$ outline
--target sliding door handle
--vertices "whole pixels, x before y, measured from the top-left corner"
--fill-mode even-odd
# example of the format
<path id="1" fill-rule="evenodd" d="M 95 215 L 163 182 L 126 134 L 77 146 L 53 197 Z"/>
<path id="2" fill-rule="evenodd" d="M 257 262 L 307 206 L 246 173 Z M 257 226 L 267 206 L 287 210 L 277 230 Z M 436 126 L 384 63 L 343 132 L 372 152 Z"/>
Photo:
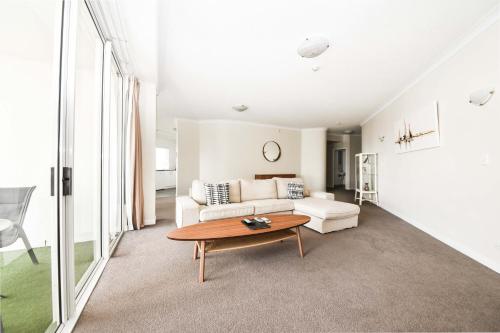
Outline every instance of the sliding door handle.
<path id="1" fill-rule="evenodd" d="M 72 168 L 68 167 L 63 167 L 63 176 L 62 180 L 63 186 L 63 196 L 67 196 L 72 194 Z"/>
<path id="2" fill-rule="evenodd" d="M 56 168 L 52 167 L 50 169 L 50 196 L 54 196 L 55 194 L 55 169 Z"/>

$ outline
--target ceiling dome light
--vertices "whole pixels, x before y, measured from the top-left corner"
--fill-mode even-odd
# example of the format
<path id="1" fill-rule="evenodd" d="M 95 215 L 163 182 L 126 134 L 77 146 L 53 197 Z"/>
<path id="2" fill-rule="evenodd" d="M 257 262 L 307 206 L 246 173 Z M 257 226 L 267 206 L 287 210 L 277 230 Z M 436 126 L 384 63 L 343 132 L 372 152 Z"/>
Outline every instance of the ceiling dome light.
<path id="1" fill-rule="evenodd" d="M 313 58 L 318 56 L 324 52 L 330 47 L 328 39 L 321 37 L 309 37 L 311 38 L 306 38 L 306 40 L 300 44 L 297 50 L 298 54 L 302 57 L 309 58 Z"/>
<path id="2" fill-rule="evenodd" d="M 233 109 L 234 110 L 238 112 L 243 112 L 247 110 L 249 108 L 245 105 L 237 105 L 232 107 Z"/>

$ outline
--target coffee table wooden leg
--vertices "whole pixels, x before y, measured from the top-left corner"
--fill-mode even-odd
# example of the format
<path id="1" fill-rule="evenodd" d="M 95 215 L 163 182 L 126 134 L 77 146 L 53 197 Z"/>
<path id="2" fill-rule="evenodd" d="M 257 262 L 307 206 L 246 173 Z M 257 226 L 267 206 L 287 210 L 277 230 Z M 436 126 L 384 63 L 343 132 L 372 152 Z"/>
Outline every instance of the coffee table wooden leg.
<path id="1" fill-rule="evenodd" d="M 204 278 L 205 260 L 205 246 L 206 242 L 205 241 L 201 241 L 200 258 L 199 280 L 199 283 L 203 283 L 204 282 Z"/>
<path id="2" fill-rule="evenodd" d="M 194 242 L 194 247 L 193 260 L 197 260 L 198 258 L 198 248 L 197 241 Z"/>
<path id="3" fill-rule="evenodd" d="M 296 230 L 298 245 L 299 249 L 299 253 L 301 257 L 302 259 L 304 255 L 303 252 L 302 242 L 301 240 L 300 227 L 297 227 Z"/>

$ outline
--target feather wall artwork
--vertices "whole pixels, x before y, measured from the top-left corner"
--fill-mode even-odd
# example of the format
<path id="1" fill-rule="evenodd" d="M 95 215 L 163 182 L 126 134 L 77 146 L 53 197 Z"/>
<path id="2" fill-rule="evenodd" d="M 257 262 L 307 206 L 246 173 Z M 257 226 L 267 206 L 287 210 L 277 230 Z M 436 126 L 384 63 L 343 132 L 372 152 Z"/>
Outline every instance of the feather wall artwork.
<path id="1" fill-rule="evenodd" d="M 400 120 L 395 123 L 394 139 L 395 147 L 397 153 L 404 153 L 419 150 L 440 147 L 439 117 L 438 106 L 437 101 L 429 104 L 421 108 L 410 111 L 404 112 Z"/>

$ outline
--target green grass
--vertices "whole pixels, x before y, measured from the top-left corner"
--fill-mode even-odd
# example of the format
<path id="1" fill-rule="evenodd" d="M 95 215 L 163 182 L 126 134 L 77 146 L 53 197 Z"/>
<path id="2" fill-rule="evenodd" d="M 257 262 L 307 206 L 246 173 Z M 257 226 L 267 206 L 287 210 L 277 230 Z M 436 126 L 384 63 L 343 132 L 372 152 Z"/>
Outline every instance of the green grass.
<path id="1" fill-rule="evenodd" d="M 0 294 L 6 297 L 0 299 L 0 311 L 5 333 L 26 332 L 32 333 L 44 332 L 52 324 L 52 296 L 51 273 L 50 247 L 35 248 L 34 250 L 40 264 L 34 266 L 25 250 L 12 251 L 8 253 L 18 257 L 4 266 L 3 253 L 0 253 Z M 75 245 L 75 277 L 78 282 L 93 260 L 93 242 L 83 242 Z"/>

